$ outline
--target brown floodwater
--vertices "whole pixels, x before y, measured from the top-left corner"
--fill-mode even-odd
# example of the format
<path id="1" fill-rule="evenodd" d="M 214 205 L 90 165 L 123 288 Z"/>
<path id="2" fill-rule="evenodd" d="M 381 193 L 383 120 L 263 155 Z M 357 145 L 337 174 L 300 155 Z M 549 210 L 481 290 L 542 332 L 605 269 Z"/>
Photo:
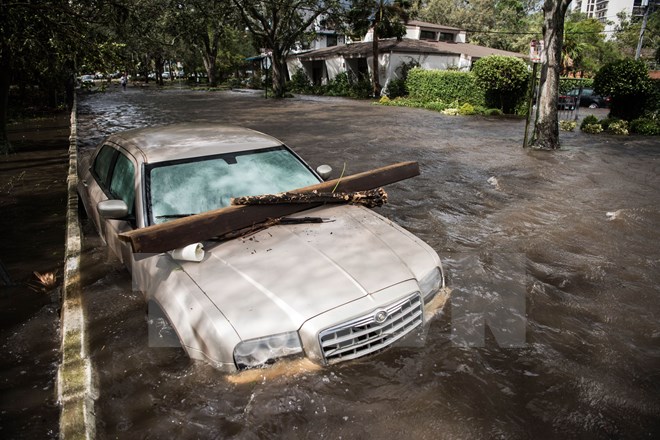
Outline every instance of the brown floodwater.
<path id="1" fill-rule="evenodd" d="M 56 393 L 56 376 L 59 360 L 59 291 L 64 253 L 69 134 L 69 114 L 64 112 L 9 124 L 8 133 L 14 149 L 12 154 L 0 156 L 0 228 L 2 235 L 0 242 L 0 261 L 9 279 L 8 286 L 0 280 L 0 344 L 2 355 L 0 359 L 0 439 L 58 439 L 59 408 Z M 35 273 L 56 275 L 55 284 L 47 288 L 39 284 Z"/>
<path id="2" fill-rule="evenodd" d="M 99 438 L 281 438 L 456 439 L 479 438 L 659 438 L 660 422 L 660 138 L 561 132 L 562 150 L 553 152 L 522 150 L 524 120 L 450 116 L 424 110 L 376 106 L 368 102 L 333 98 L 264 99 L 262 93 L 137 89 L 82 96 L 79 102 L 79 136 L 83 148 L 90 148 L 108 134 L 128 128 L 183 121 L 212 121 L 242 125 L 274 135 L 296 150 L 313 166 L 325 163 L 351 174 L 400 161 L 416 160 L 422 175 L 387 187 L 390 202 L 378 211 L 421 237 L 439 253 L 448 274 L 451 297 L 441 312 L 430 321 L 424 340 L 414 346 L 395 347 L 371 358 L 316 369 L 299 362 L 246 374 L 226 375 L 202 363 L 190 361 L 181 349 L 148 347 L 145 299 L 131 289 L 131 277 L 100 244 L 89 224 L 85 224 L 84 294 L 89 322 L 92 359 L 98 373 L 97 428 Z"/>

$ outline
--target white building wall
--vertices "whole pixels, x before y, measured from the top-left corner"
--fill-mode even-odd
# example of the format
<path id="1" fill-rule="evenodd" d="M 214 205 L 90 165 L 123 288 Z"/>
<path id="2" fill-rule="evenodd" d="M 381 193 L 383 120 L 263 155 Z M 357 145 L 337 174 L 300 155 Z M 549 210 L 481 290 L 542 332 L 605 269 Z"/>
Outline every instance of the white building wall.
<path id="1" fill-rule="evenodd" d="M 421 29 L 417 27 L 418 28 L 413 28 L 407 27 L 406 32 L 406 36 L 405 34 L 404 38 L 411 39 L 419 40 L 420 38 L 421 33 Z"/>
<path id="2" fill-rule="evenodd" d="M 346 69 L 343 57 L 337 57 L 335 58 L 327 59 L 325 63 L 327 76 L 328 80 L 332 81 L 338 74 L 346 71 Z"/>
<path id="3" fill-rule="evenodd" d="M 291 56 L 286 59 L 287 68 L 289 75 L 288 81 L 292 79 L 290 78 L 299 70 L 304 69 L 302 62 L 296 57 Z M 311 72 L 306 72 L 309 78 L 310 76 L 311 78 Z"/>

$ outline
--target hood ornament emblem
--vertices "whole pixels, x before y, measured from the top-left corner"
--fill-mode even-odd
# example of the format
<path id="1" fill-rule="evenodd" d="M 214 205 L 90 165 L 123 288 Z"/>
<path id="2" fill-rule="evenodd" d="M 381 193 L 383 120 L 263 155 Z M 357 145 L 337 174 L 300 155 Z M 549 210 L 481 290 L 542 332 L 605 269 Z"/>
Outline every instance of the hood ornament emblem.
<path id="1" fill-rule="evenodd" d="M 383 323 L 387 320 L 388 316 L 388 315 L 387 311 L 383 310 L 378 310 L 374 315 L 374 321 L 379 324 Z"/>

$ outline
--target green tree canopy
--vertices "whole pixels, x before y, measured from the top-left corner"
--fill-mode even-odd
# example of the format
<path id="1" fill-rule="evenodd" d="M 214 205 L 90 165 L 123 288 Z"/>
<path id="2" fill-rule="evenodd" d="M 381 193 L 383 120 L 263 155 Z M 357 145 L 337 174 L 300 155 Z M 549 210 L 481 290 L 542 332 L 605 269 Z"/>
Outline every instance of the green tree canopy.
<path id="1" fill-rule="evenodd" d="M 400 39 L 407 33 L 405 24 L 408 20 L 411 4 L 405 0 L 351 0 L 349 9 L 346 14 L 347 21 L 352 35 L 359 38 L 363 37 L 370 29 L 373 33 L 372 42 L 372 83 L 374 96 L 379 96 L 381 92 L 379 73 L 379 40 L 383 38 L 395 38 Z"/>
<path id="2" fill-rule="evenodd" d="M 642 21 L 639 17 L 632 17 L 623 12 L 618 15 L 619 23 L 613 35 L 615 43 L 618 48 L 625 56 L 634 57 L 639 40 Z M 660 8 L 649 15 L 644 35 L 642 48 L 641 59 L 648 60 L 655 60 L 656 53 L 660 52 Z"/>
<path id="3" fill-rule="evenodd" d="M 276 98 L 284 95 L 286 78 L 285 61 L 291 49 L 298 42 L 314 31 L 312 26 L 321 15 L 338 8 L 340 3 L 336 0 L 232 0 L 242 18 L 245 25 L 253 37 L 257 49 L 264 49 L 270 52 L 272 60 L 272 68 L 273 88 Z"/>
<path id="4" fill-rule="evenodd" d="M 229 0 L 177 0 L 175 8 L 171 12 L 168 27 L 177 39 L 195 47 L 201 56 L 208 78 L 210 86 L 216 86 L 218 81 L 218 69 L 220 62 L 219 56 L 224 56 L 225 60 L 232 64 L 238 61 L 230 56 L 222 47 L 233 46 L 238 36 L 236 30 L 239 26 L 240 18 L 233 3 Z"/>
<path id="5" fill-rule="evenodd" d="M 565 21 L 564 38 L 562 53 L 562 69 L 565 76 L 570 72 L 580 76 L 592 75 L 599 70 L 602 65 L 618 59 L 619 55 L 614 43 L 605 39 L 604 26 L 600 21 L 594 18 L 589 18 L 583 13 L 568 13 Z"/>

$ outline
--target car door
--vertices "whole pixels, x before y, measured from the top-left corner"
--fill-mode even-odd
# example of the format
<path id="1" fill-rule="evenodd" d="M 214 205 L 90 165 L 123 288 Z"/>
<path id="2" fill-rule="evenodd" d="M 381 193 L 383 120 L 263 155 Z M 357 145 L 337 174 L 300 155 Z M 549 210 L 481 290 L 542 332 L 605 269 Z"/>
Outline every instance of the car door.
<path id="1" fill-rule="evenodd" d="M 129 269 L 131 268 L 131 252 L 129 244 L 118 239 L 118 234 L 134 229 L 136 225 L 135 213 L 136 163 L 135 159 L 120 149 L 115 161 L 109 180 L 109 199 L 123 200 L 128 207 L 128 216 L 123 219 L 106 219 L 105 232 L 105 236 L 107 244 Z"/>
<path id="2" fill-rule="evenodd" d="M 94 158 L 90 170 L 90 177 L 85 182 L 85 188 L 90 205 L 88 211 L 102 239 L 125 264 L 130 268 L 130 249 L 128 245 L 118 239 L 118 234 L 135 228 L 135 196 L 137 163 L 134 157 L 118 146 L 109 143 L 102 146 Z M 128 216 L 123 219 L 105 219 L 100 217 L 97 209 L 98 203 L 110 199 L 123 200 L 128 207 Z"/>
<path id="3" fill-rule="evenodd" d="M 118 152 L 112 145 L 106 144 L 99 148 L 81 182 L 83 191 L 87 194 L 83 199 L 87 199 L 86 210 L 101 238 L 105 243 L 105 225 L 99 215 L 97 208 L 98 203 L 109 198 L 106 194 L 107 190 L 108 180 Z"/>

